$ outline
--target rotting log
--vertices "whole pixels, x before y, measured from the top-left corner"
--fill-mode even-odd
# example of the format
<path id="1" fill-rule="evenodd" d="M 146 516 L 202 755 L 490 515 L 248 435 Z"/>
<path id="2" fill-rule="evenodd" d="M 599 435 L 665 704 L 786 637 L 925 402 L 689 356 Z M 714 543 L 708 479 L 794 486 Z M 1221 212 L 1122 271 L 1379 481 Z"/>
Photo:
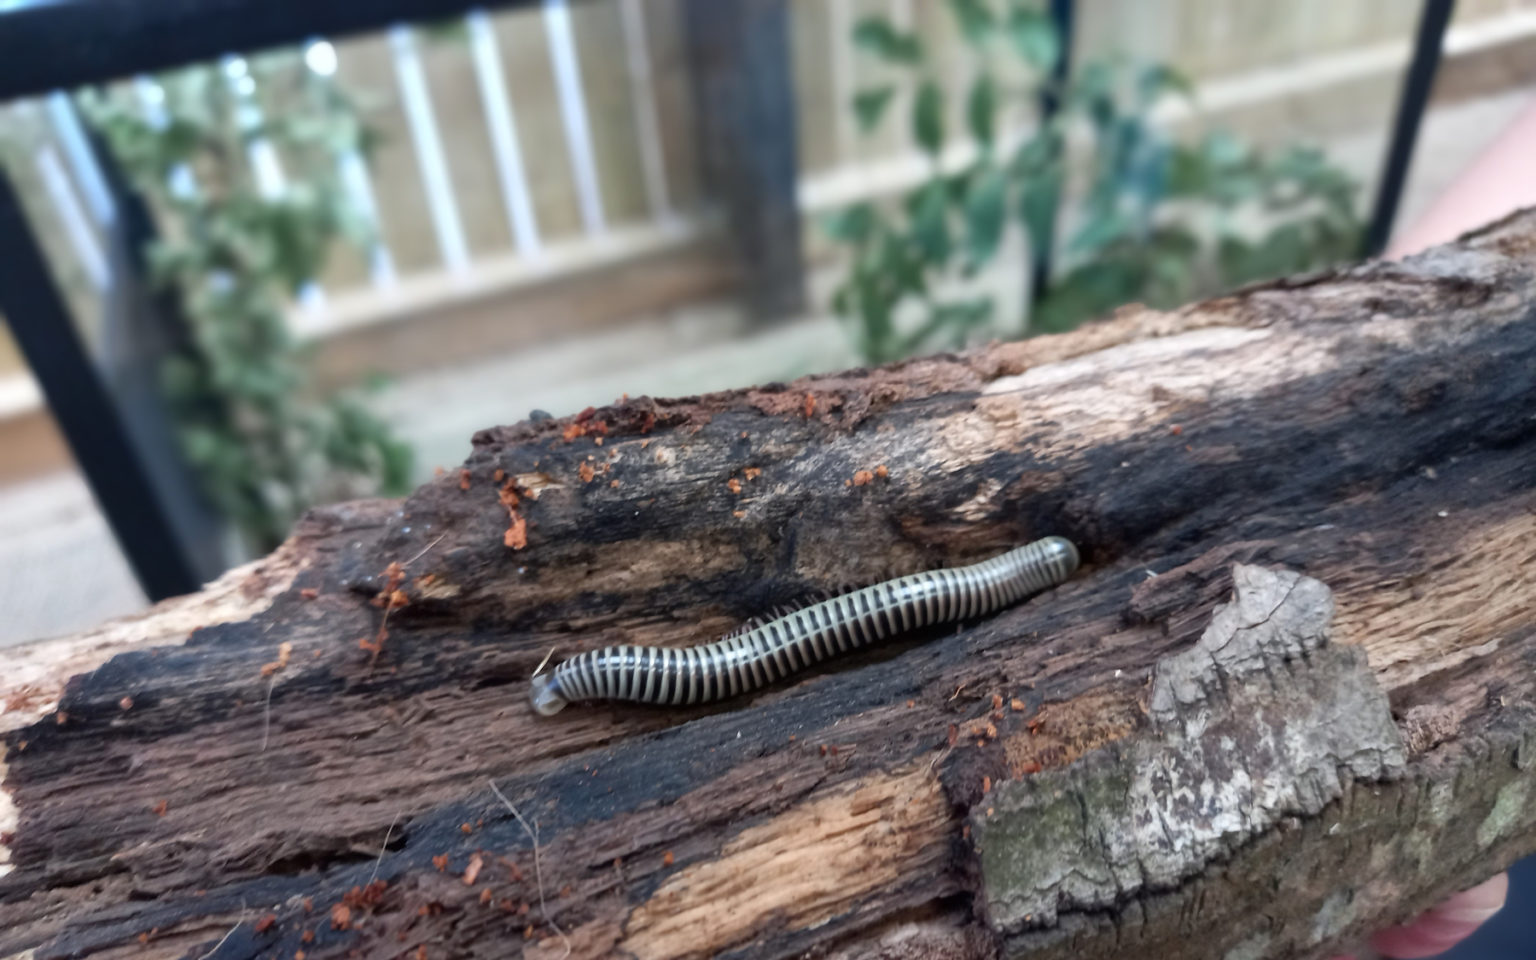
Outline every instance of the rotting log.
<path id="1" fill-rule="evenodd" d="M 1525 213 L 1415 259 L 1269 284 L 1167 314 L 1132 309 L 1074 334 L 680 401 L 629 400 L 572 418 L 485 430 L 465 465 L 401 500 L 354 503 L 314 512 L 276 554 L 192 596 L 88 634 L 6 653 L 0 957 L 628 957 L 1321 958 L 1536 849 L 1536 213 Z M 542 659 L 612 643 L 696 643 L 763 609 L 824 588 L 976 559 L 1046 533 L 1072 537 L 1087 563 L 1068 584 L 988 620 L 892 643 L 742 699 L 708 707 L 573 706 L 553 719 L 532 714 L 525 681 Z"/>

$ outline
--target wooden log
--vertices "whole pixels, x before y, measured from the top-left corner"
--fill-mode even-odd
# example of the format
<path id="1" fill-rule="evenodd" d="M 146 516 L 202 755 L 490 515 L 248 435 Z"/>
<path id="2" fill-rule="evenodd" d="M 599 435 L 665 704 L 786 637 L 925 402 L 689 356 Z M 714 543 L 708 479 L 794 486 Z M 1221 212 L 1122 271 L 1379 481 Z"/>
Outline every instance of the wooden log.
<path id="1" fill-rule="evenodd" d="M 572 418 L 484 430 L 465 465 L 405 498 L 316 510 L 277 553 L 204 591 L 91 633 L 9 652 L 3 672 L 0 957 L 772 957 L 1321 958 L 1536 849 L 1536 214 L 1528 212 L 1415 259 L 1264 285 L 1165 315 L 1134 308 L 1074 334 L 678 401 L 628 400 Z M 683 709 L 575 704 L 551 719 L 531 712 L 526 680 L 542 660 L 616 642 L 690 644 L 809 591 L 973 560 L 1048 533 L 1073 538 L 1086 564 L 1068 584 L 987 620 L 908 637 L 731 702 Z"/>

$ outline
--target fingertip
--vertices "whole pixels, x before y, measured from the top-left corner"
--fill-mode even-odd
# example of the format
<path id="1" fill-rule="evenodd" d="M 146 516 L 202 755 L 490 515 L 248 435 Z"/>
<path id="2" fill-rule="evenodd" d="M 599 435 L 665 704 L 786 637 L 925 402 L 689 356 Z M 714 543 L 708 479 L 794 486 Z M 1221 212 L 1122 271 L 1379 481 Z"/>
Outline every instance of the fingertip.
<path id="1" fill-rule="evenodd" d="M 1509 888 L 1509 873 L 1501 873 L 1479 885 L 1453 896 L 1430 912 L 1451 920 L 1461 920 L 1481 924 L 1499 912 L 1505 906 Z"/>
<path id="2" fill-rule="evenodd" d="M 1417 960 L 1443 953 L 1467 938 L 1502 909 L 1507 898 L 1509 883 L 1508 874 L 1501 874 L 1477 886 L 1452 896 L 1407 924 L 1380 932 L 1371 938 L 1371 947 L 1384 956 L 1400 960 Z"/>

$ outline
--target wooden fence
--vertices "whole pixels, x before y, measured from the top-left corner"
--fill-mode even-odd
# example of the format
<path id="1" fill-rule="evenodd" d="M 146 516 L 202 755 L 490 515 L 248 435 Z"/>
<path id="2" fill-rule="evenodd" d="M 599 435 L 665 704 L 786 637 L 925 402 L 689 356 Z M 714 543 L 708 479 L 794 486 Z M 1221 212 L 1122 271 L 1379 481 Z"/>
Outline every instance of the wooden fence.
<path id="1" fill-rule="evenodd" d="M 387 316 L 402 302 L 429 316 L 435 291 L 469 283 L 513 286 L 590 265 L 649 254 L 696 238 L 708 208 L 695 141 L 694 103 L 684 45 L 681 0 L 545 0 L 542 6 L 505 12 L 473 11 L 460 22 L 424 29 L 402 24 L 380 33 L 333 42 L 319 37 L 307 46 L 304 69 L 332 72 L 370 104 L 366 116 L 385 138 L 372 166 L 345 158 L 344 178 L 359 205 L 376 219 L 381 243 L 368 254 L 341 252 L 295 308 L 294 322 L 306 334 L 321 336 Z M 1398 0 L 1302 0 L 1284 5 L 1239 0 L 1081 0 L 1076 56 L 1115 52 L 1174 63 L 1198 82 L 1206 106 L 1223 111 L 1254 136 L 1316 134 L 1389 114 L 1419 5 Z M 937 57 L 958 117 L 972 65 L 942 0 L 790 0 L 801 209 L 813 213 L 915 181 L 926 169 L 900 126 L 872 137 L 859 136 L 849 104 L 856 89 L 892 78 L 853 49 L 847 38 L 858 18 L 879 14 L 919 30 Z M 48 252 L 88 334 L 110 269 L 99 231 L 114 213 L 67 92 L 0 109 L 0 139 Z M 1462 0 L 1447 45 L 1467 47 L 1536 35 L 1536 0 Z M 18 359 L 0 327 L 0 417 L 35 403 Z M 156 111 L 157 81 L 144 76 L 131 81 L 148 117 Z M 1342 80 L 1359 80 L 1355 97 L 1305 96 Z M 281 185 L 280 160 L 258 166 Z M 237 76 L 245 63 L 232 54 L 223 66 Z"/>

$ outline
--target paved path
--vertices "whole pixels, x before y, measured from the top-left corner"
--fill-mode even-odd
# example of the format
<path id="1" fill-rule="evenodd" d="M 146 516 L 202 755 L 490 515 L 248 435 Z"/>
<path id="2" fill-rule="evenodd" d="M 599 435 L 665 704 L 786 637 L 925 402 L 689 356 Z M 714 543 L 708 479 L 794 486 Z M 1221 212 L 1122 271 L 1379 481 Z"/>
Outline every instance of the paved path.
<path id="1" fill-rule="evenodd" d="M 0 489 L 0 612 L 0 645 L 73 632 L 139 608 L 146 602 L 80 474 L 70 472 Z"/>

